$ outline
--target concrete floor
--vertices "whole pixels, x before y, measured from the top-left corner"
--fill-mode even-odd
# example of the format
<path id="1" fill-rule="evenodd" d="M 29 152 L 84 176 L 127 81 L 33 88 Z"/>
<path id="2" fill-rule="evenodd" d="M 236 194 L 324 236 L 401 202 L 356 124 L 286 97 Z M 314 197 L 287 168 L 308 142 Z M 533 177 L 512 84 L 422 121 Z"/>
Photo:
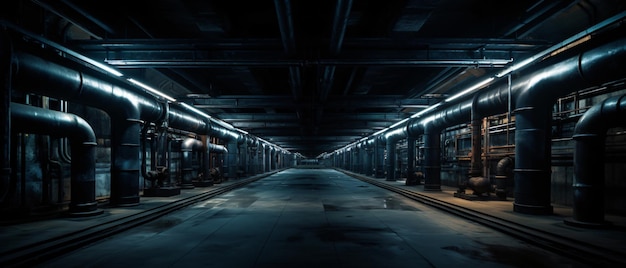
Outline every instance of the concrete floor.
<path id="1" fill-rule="evenodd" d="M 328 169 L 289 169 L 248 185 L 242 188 L 180 210 L 142 226 L 119 234 L 43 264 L 42 267 L 302 267 L 583 267 L 584 265 L 555 255 L 474 223 L 451 216 L 398 195 L 355 179 L 337 171 Z M 119 212 L 112 208 L 103 218 L 126 212 Z M 45 223 L 39 223 L 39 229 L 45 230 Z M 141 199 L 145 205 L 151 202 Z M 24 233 L 25 229 L 15 229 Z M 4 232 L 2 238 L 9 236 Z"/>

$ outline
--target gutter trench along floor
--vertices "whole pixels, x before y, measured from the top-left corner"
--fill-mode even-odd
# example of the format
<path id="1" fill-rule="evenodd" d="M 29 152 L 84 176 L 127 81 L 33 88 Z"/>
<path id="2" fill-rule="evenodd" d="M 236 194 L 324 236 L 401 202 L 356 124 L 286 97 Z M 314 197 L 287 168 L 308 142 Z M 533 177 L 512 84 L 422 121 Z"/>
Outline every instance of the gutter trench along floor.
<path id="1" fill-rule="evenodd" d="M 333 169 L 288 169 L 230 192 L 174 212 L 147 224 L 119 234 L 44 263 L 42 267 L 307 267 L 572 267 L 586 267 L 580 263 L 558 256 L 472 222 L 454 217 L 391 192 L 355 179 Z M 38 231 L 59 233 L 78 227 L 64 224 L 61 219 L 13 226 L 13 235 L 5 229 L 0 235 L 4 239 L 22 240 L 37 239 Z M 505 215 L 514 215 L 511 202 L 474 202 L 453 198 L 463 203 Z M 103 216 L 74 221 L 84 225 L 93 224 L 118 214 L 128 213 L 132 208 L 109 209 Z M 156 199 L 142 198 L 143 207 L 155 201 L 167 203 L 167 198 Z M 546 217 L 528 217 L 523 220 L 531 223 L 536 218 L 540 225 Z M 622 232 L 620 237 L 613 237 L 613 241 L 625 241 Z M 447 192 L 436 193 L 447 199 Z M 388 182 L 398 185 L 402 182 Z"/>

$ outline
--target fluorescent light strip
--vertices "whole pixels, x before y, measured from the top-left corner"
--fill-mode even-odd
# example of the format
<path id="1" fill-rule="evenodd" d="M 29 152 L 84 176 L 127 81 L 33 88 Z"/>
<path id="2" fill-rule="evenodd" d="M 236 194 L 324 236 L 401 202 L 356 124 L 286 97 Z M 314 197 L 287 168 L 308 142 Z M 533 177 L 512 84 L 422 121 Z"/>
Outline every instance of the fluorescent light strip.
<path id="1" fill-rule="evenodd" d="M 388 128 L 383 128 L 385 129 L 379 130 L 380 131 L 374 133 L 373 136 L 376 136 L 385 132 L 390 129 Z"/>
<path id="2" fill-rule="evenodd" d="M 449 102 L 460 97 L 468 94 L 473 92 L 491 82 L 496 78 L 494 77 L 490 77 L 456 94 L 446 99 L 445 98 L 445 102 Z"/>
<path id="3" fill-rule="evenodd" d="M 122 77 L 124 75 L 115 69 L 78 53 L 55 42 L 47 39 L 38 35 L 18 27 L 11 23 L 0 19 L 0 24 L 7 26 L 13 30 L 18 32 L 40 42 L 56 49 L 64 53 L 90 64 L 118 77 Z"/>
<path id="4" fill-rule="evenodd" d="M 386 139 L 393 135 L 395 135 L 403 132 L 404 130 L 403 128 L 399 128 L 395 130 L 387 133 L 386 132 L 385 137 Z"/>
<path id="5" fill-rule="evenodd" d="M 194 107 L 186 103 L 182 102 L 179 102 L 177 103 L 189 110 L 194 112 L 199 115 L 209 119 L 213 118 L 212 117 Z"/>
<path id="6" fill-rule="evenodd" d="M 434 109 L 442 104 L 443 103 L 439 102 L 417 113 L 412 115 L 410 118 L 415 118 L 419 117 L 424 114 Z"/>
<path id="7" fill-rule="evenodd" d="M 626 10 L 618 14 L 599 23 L 563 41 L 558 43 L 543 51 L 517 64 L 515 64 L 509 68 L 497 74 L 496 77 L 500 78 L 531 63 L 544 57 L 548 55 L 552 55 L 553 52 L 562 50 L 564 48 L 570 48 L 580 44 L 590 39 L 592 33 L 594 33 L 601 29 L 626 18 Z"/>
<path id="8" fill-rule="evenodd" d="M 395 127 L 408 121 L 409 119 L 410 118 L 406 118 L 404 119 L 399 121 L 393 124 L 389 127 L 390 129 Z"/>
<path id="9" fill-rule="evenodd" d="M 173 98 L 169 96 L 164 93 L 157 90 L 132 78 L 128 78 L 127 80 L 133 84 L 134 84 L 146 90 L 163 98 L 171 102 L 176 102 L 176 99 Z"/>

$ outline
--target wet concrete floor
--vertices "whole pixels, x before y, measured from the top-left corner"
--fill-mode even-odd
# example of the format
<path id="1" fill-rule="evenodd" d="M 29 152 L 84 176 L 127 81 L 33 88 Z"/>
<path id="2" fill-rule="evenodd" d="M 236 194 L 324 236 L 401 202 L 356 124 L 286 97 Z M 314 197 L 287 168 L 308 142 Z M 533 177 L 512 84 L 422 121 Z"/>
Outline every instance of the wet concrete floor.
<path id="1" fill-rule="evenodd" d="M 472 222 L 457 218 L 380 188 L 365 183 L 331 169 L 289 169 L 225 194 L 175 212 L 150 223 L 114 236 L 43 264 L 44 267 L 302 267 L 585 267 L 573 261 L 553 254 Z"/>

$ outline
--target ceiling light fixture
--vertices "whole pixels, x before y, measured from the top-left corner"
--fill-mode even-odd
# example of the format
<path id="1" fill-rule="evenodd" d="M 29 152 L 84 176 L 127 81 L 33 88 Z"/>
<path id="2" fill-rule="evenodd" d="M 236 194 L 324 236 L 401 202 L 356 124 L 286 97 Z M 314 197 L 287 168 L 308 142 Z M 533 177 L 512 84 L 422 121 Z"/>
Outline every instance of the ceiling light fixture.
<path id="1" fill-rule="evenodd" d="M 213 118 L 209 115 L 188 104 L 183 102 L 178 102 L 176 103 L 191 111 L 199 115 L 208 119 L 212 119 Z"/>
<path id="2" fill-rule="evenodd" d="M 410 119 L 408 118 L 404 118 L 406 119 L 403 119 L 393 124 L 388 128 L 391 129 L 395 127 L 404 123 Z"/>
<path id="3" fill-rule="evenodd" d="M 449 102 L 453 100 L 466 95 L 472 93 L 482 87 L 493 81 L 496 77 L 490 77 L 486 79 L 462 91 L 452 96 L 445 99 L 445 102 Z"/>
<path id="4" fill-rule="evenodd" d="M 441 102 L 434 104 L 423 110 L 410 116 L 410 118 L 415 118 L 419 117 L 424 114 L 436 108 L 442 104 Z"/>
<path id="5" fill-rule="evenodd" d="M 138 86 L 146 90 L 167 100 L 171 102 L 176 102 L 176 99 L 173 98 L 162 92 L 151 87 L 132 78 L 128 78 L 127 80 L 133 84 Z"/>

